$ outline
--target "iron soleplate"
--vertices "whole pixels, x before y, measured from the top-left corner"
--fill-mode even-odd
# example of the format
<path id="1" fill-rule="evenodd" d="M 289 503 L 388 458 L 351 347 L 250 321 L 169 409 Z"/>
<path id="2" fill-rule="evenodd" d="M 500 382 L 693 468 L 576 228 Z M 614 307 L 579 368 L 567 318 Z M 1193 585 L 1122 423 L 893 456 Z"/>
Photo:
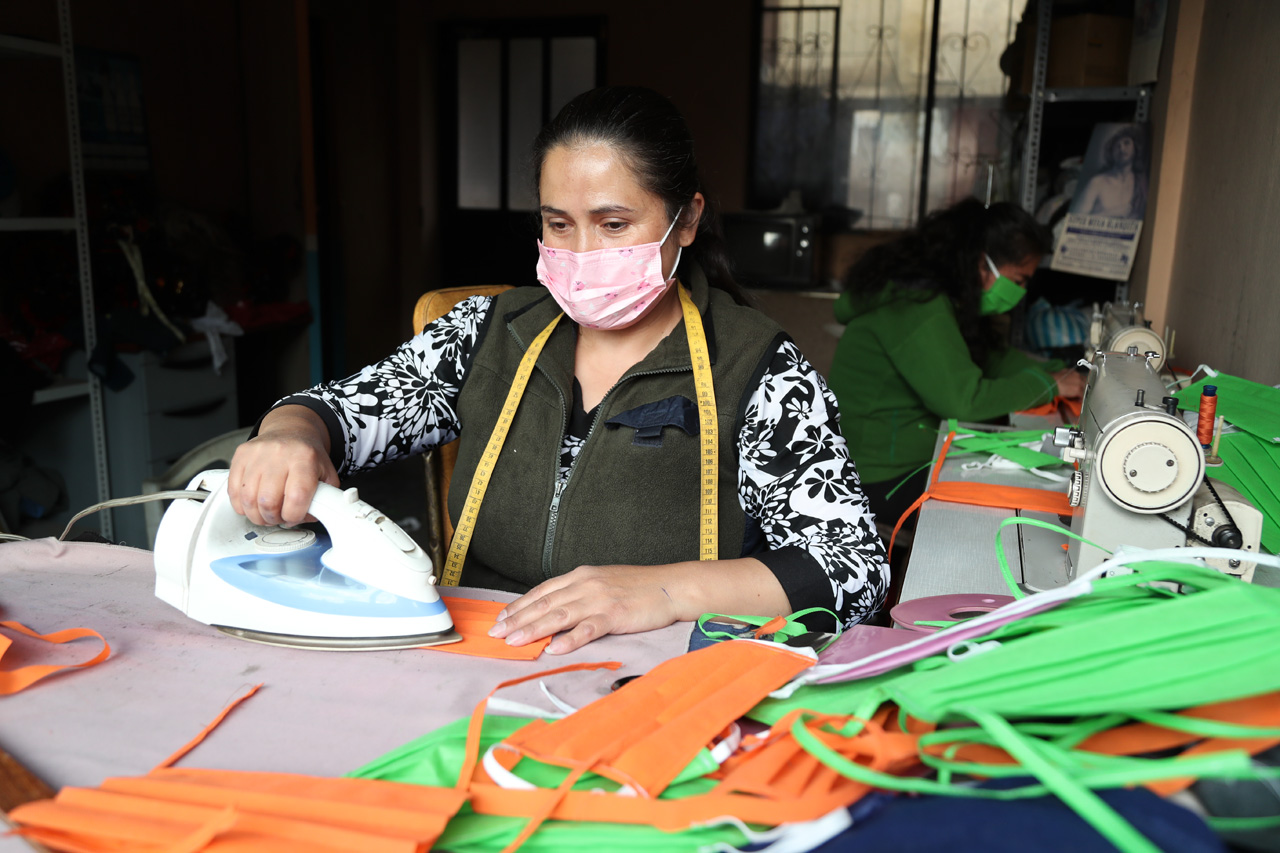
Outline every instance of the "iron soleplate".
<path id="1" fill-rule="evenodd" d="M 272 633 L 218 625 L 213 625 L 220 631 L 236 638 L 267 645 L 312 650 L 357 651 L 399 650 L 448 644 L 461 641 L 462 637 L 454 630 L 440 632 L 405 636 L 352 638 L 317 637 Z"/>

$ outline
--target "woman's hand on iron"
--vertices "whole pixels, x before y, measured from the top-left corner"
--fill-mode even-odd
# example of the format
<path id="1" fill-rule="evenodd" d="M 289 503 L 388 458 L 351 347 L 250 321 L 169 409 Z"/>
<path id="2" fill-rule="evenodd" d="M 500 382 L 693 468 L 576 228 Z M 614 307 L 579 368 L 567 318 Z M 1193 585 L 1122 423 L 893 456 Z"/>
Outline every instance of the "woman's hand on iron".
<path id="1" fill-rule="evenodd" d="M 544 582 L 509 604 L 500 614 L 489 634 L 514 646 L 520 646 L 559 633 L 546 649 L 549 654 L 567 654 L 604 635 L 641 632 L 665 627 L 683 618 L 676 602 L 667 589 L 674 586 L 664 580 L 665 567 L 619 566 L 582 566 L 566 574 Z"/>
<path id="2" fill-rule="evenodd" d="M 228 483 L 228 493 L 233 509 L 255 524 L 268 526 L 312 521 L 308 511 L 319 482 L 337 486 L 340 480 L 329 457 L 327 429 L 317 415 L 306 407 L 286 406 L 271 412 L 264 420 L 256 437 L 238 447 L 232 460 Z"/>

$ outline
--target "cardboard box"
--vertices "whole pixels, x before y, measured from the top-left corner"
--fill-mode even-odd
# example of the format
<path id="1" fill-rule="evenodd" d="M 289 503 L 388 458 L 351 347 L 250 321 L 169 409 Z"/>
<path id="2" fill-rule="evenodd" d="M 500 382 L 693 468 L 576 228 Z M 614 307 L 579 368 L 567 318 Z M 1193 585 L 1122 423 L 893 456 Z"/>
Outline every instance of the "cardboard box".
<path id="1" fill-rule="evenodd" d="M 1128 84 L 1128 69 L 1132 35 L 1132 20 L 1124 17 L 1093 14 L 1084 14 L 1057 18 L 1052 23 L 1048 66 L 1046 70 L 1046 87 L 1053 88 L 1110 86 L 1124 86 Z M 1033 28 L 1026 43 L 1020 91 L 1029 94 L 1034 70 L 1035 33 Z"/>

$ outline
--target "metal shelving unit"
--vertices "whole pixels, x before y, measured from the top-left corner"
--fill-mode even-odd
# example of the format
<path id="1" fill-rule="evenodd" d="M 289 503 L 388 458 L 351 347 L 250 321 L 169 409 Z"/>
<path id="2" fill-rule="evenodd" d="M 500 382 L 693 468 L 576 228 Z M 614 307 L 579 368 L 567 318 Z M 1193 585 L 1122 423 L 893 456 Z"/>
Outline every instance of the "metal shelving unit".
<path id="1" fill-rule="evenodd" d="M 1041 138 L 1046 104 L 1074 102 L 1134 102 L 1134 121 L 1142 122 L 1148 119 L 1150 100 L 1150 86 L 1055 88 L 1046 87 L 1052 19 L 1053 0 L 1042 0 L 1037 7 L 1037 24 L 1032 86 L 1028 116 L 1028 127 L 1023 149 L 1020 178 L 1021 207 L 1035 214 L 1036 177 L 1041 154 Z M 1116 282 L 1116 299 L 1128 299 L 1128 282 Z"/>
<path id="2" fill-rule="evenodd" d="M 1027 133 L 1024 144 L 1020 178 L 1021 206 L 1026 210 L 1034 213 L 1036 186 L 1035 179 L 1040 157 L 1041 137 L 1046 104 L 1074 102 L 1134 102 L 1134 120 L 1140 122 L 1148 119 L 1150 99 L 1150 88 L 1146 86 L 1055 88 L 1046 88 L 1053 0 L 1044 0 L 1037 5 L 1036 43 Z"/>
<path id="3" fill-rule="evenodd" d="M 78 266 L 78 281 L 86 354 L 91 353 L 96 345 L 96 316 L 90 258 L 88 227 L 74 53 L 69 0 L 56 0 L 60 42 L 55 44 L 37 40 L 0 34 L 0 60 L 7 56 L 40 57 L 60 60 L 61 64 L 69 151 L 69 169 L 74 216 L 70 218 L 24 218 L 0 219 L 0 231 L 74 231 Z M 34 398 L 37 404 L 87 395 L 91 425 L 91 441 L 98 500 L 107 500 L 110 490 L 102 385 L 96 377 L 89 371 L 85 381 L 68 380 L 42 390 Z M 108 539 L 112 539 L 112 522 L 110 513 L 104 512 L 98 518 L 101 534 Z"/>

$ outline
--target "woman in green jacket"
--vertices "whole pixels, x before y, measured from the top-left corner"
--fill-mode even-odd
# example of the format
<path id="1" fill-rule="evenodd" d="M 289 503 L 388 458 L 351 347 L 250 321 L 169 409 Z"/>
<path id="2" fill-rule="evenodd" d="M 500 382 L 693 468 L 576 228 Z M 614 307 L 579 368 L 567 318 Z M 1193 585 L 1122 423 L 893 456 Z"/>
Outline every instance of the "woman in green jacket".
<path id="1" fill-rule="evenodd" d="M 1005 343 L 993 319 L 1013 308 L 1024 296 L 1026 283 L 1051 247 L 1048 233 L 1028 214 L 1013 204 L 996 203 L 986 207 L 975 199 L 969 199 L 928 216 L 914 231 L 868 252 L 853 266 L 846 279 L 846 291 L 835 304 L 836 319 L 847 324 L 836 350 L 828 384 L 839 400 L 843 431 L 852 457 L 857 459 L 862 485 L 880 522 L 894 524 L 925 487 L 940 419 L 986 421 L 1050 401 L 1055 395 L 1078 396 L 1084 391 L 1081 375 L 1057 362 L 1041 362 Z M 913 472 L 890 499 L 888 493 Z"/>

